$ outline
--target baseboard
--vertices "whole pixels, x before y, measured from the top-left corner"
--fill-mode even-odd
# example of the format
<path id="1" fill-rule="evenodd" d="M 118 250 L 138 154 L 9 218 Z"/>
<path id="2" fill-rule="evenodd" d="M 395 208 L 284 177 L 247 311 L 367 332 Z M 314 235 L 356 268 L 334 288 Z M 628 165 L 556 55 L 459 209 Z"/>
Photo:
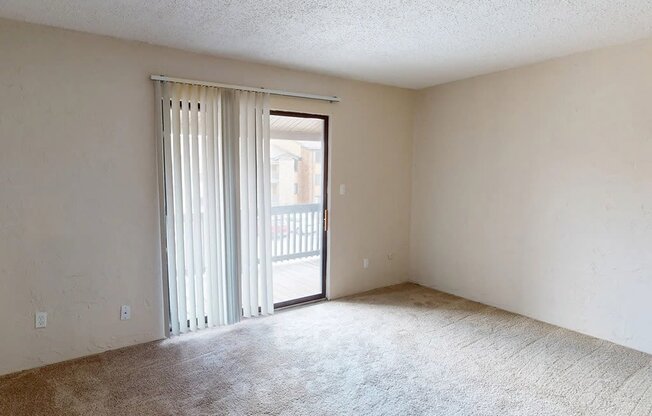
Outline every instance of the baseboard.
<path id="1" fill-rule="evenodd" d="M 449 289 L 437 287 L 436 285 L 425 284 L 414 280 L 410 280 L 409 283 L 415 284 L 420 286 L 465 299 L 474 302 L 499 309 L 507 312 L 526 317 L 535 321 L 540 322 L 560 328 L 578 333 L 588 337 L 608 342 L 636 351 L 648 354 L 652 354 L 652 351 L 647 351 L 643 349 L 614 340 L 598 336 L 595 335 L 576 328 L 570 327 L 553 322 L 515 310 L 508 306 L 495 304 L 464 294 Z"/>

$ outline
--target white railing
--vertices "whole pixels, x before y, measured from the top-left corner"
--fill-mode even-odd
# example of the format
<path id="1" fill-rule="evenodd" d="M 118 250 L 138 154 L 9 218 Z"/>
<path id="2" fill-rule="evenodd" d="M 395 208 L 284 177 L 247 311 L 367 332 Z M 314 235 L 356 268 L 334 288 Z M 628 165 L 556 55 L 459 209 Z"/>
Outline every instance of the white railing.
<path id="1" fill-rule="evenodd" d="M 321 204 L 310 204 L 292 205 L 272 207 L 271 227 L 272 231 L 272 261 L 281 261 L 321 255 L 322 242 L 322 211 Z"/>

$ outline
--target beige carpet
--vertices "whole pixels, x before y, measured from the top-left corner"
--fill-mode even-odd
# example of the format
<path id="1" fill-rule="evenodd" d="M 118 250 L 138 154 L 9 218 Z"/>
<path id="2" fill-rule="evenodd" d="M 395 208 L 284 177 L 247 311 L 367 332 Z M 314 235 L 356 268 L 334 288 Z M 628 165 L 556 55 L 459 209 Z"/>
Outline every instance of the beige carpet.
<path id="1" fill-rule="evenodd" d="M 415 285 L 401 285 L 338 301 L 317 304 L 279 313 L 272 317 L 250 320 L 235 326 L 115 351 L 79 360 L 0 378 L 0 415 L 196 415 L 219 414 L 242 415 L 528 415 L 648 415 L 652 413 L 652 356 Z"/>

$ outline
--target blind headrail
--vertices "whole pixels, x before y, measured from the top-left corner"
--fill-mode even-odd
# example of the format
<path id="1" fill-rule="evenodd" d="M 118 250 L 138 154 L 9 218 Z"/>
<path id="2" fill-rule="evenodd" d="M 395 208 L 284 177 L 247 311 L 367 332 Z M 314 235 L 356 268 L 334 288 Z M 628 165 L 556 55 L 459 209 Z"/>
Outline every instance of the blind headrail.
<path id="1" fill-rule="evenodd" d="M 151 75 L 150 80 L 163 81 L 213 87 L 247 91 L 267 93 L 275 95 L 317 100 L 332 102 L 339 102 L 342 100 L 339 97 L 306 93 L 301 93 L 281 90 L 243 86 L 239 85 L 227 84 L 212 82 L 187 79 L 164 76 L 165 75 Z"/>

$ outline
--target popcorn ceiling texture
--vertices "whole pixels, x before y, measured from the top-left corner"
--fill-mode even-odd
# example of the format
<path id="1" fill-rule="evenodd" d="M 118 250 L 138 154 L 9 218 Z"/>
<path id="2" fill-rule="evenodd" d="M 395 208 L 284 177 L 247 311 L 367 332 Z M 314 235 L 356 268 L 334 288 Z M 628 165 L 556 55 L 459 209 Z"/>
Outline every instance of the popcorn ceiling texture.
<path id="1" fill-rule="evenodd" d="M 201 52 L 411 88 L 420 88 L 595 48 L 652 36 L 652 1 L 576 0 L 557 1 L 473 0 L 461 1 L 439 0 L 408 1 L 292 0 L 280 2 L 272 0 L 217 1 L 213 0 L 165 0 L 154 2 L 126 0 L 60 0 L 45 2 L 18 0 L 0 0 L 0 16 L 20 20 L 153 43 Z"/>
<path id="2" fill-rule="evenodd" d="M 407 283 L 338 301 L 317 304 L 215 330 L 132 347 L 0 378 L 0 415 L 310 415 L 439 415 L 564 416 L 568 415 L 645 416 L 652 412 L 652 356 L 467 300 Z"/>

